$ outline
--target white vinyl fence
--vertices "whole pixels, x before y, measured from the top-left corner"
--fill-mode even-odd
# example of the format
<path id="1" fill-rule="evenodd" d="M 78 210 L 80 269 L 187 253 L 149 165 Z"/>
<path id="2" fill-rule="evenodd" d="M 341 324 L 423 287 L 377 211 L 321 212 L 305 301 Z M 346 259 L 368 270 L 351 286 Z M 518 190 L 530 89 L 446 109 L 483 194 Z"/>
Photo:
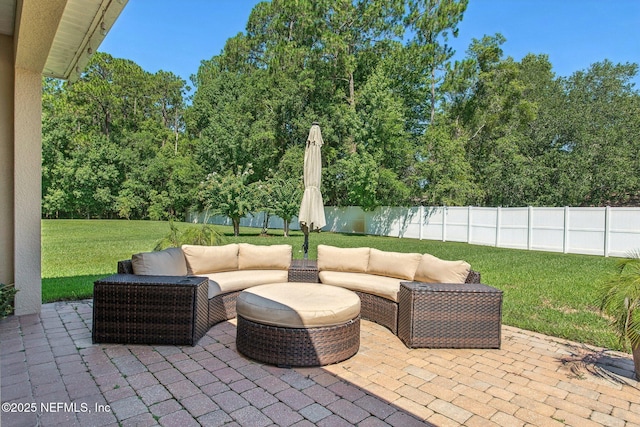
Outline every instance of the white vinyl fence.
<path id="1" fill-rule="evenodd" d="M 325 207 L 327 224 L 322 230 L 337 232 L 459 242 L 508 248 L 625 257 L 631 250 L 640 250 L 640 208 L 623 208 L 613 207 L 591 208 L 566 207 L 562 208 L 538 207 L 506 208 L 459 207 L 419 207 L 406 208 L 394 207 L 381 207 L 368 213 L 357 207 Z M 241 226 L 262 227 L 264 216 L 260 215 L 248 216 L 241 221 Z M 269 228 L 283 228 L 283 220 L 277 217 L 270 217 Z M 231 225 L 230 221 L 223 217 L 210 217 L 210 223 Z M 193 215 L 191 221 L 203 222 L 203 215 Z M 296 217 L 291 224 L 291 230 L 299 229 Z"/>

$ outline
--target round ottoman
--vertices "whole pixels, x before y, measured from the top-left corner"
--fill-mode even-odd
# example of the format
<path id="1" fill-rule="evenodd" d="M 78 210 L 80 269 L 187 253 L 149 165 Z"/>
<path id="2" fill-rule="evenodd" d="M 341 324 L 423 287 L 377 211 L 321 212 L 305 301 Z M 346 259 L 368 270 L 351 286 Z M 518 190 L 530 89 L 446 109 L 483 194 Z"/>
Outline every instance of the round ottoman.
<path id="1" fill-rule="evenodd" d="M 239 352 L 250 358 L 266 363 L 282 366 L 319 366 L 340 362 L 356 354 L 359 348 L 360 338 L 360 299 L 355 293 L 343 288 L 314 283 L 287 282 L 251 287 L 239 293 L 236 303 L 237 323 L 236 346 Z"/>

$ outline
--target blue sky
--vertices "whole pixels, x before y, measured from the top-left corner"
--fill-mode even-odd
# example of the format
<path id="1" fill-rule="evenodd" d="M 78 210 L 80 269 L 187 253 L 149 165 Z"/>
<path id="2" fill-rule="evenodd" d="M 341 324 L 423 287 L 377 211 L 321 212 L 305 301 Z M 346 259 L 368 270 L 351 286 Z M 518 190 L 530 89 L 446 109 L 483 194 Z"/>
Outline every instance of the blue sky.
<path id="1" fill-rule="evenodd" d="M 575 71 L 587 69 L 591 64 L 608 59 L 615 63 L 633 62 L 640 65 L 640 0 L 471 0 L 460 27 L 459 37 L 450 43 L 457 51 L 457 58 L 461 59 L 473 38 L 500 33 L 508 40 L 503 46 L 504 54 L 519 61 L 528 53 L 547 54 L 557 76 L 569 76 Z M 189 82 L 189 77 L 197 72 L 200 62 L 220 53 L 227 39 L 243 31 L 251 10 L 258 0 L 130 0 L 99 49 L 116 57 L 130 59 L 149 72 L 170 71 Z M 636 89 L 640 91 L 640 77 L 635 77 Z"/>

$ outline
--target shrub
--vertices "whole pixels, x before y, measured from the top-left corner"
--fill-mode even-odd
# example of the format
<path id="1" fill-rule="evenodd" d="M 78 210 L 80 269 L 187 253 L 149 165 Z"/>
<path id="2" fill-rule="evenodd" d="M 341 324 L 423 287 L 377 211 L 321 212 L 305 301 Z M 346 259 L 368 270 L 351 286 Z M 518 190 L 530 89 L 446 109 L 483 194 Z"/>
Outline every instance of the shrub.
<path id="1" fill-rule="evenodd" d="M 13 312 L 14 306 L 14 297 L 17 291 L 13 285 L 7 285 L 0 283 L 0 319 L 5 317 L 9 315 Z"/>
<path id="2" fill-rule="evenodd" d="M 218 231 L 212 226 L 208 224 L 192 225 L 182 230 L 178 229 L 173 222 L 169 223 L 170 230 L 168 234 L 156 243 L 154 250 L 157 251 L 172 247 L 179 247 L 184 244 L 194 245 L 215 246 L 224 243 L 224 235 Z"/>

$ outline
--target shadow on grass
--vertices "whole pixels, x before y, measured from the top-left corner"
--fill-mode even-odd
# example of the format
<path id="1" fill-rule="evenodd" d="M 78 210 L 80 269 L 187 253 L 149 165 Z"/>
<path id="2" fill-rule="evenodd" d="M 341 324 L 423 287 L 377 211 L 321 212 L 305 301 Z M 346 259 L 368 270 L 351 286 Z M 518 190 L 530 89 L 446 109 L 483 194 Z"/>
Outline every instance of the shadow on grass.
<path id="1" fill-rule="evenodd" d="M 90 275 L 85 275 L 65 277 L 46 278 L 42 278 L 42 299 L 43 303 L 67 300 L 79 300 L 93 297 L 93 282 L 109 275 L 108 274 Z"/>

